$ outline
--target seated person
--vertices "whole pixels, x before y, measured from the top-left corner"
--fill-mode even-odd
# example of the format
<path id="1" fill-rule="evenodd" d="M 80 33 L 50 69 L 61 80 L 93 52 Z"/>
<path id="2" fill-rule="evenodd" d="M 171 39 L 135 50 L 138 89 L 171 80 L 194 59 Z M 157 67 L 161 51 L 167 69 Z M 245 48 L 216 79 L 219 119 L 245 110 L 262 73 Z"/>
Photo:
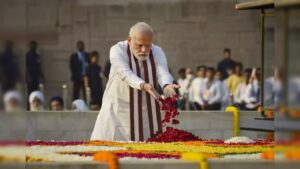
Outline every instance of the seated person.
<path id="1" fill-rule="evenodd" d="M 44 110 L 44 104 L 43 106 L 45 99 L 43 93 L 42 93 L 39 91 L 34 91 L 30 94 L 29 99 L 30 107 L 30 111 L 40 111 Z"/>
<path id="2" fill-rule="evenodd" d="M 55 96 L 51 98 L 50 101 L 50 106 L 49 104 L 50 110 L 55 111 L 63 111 L 64 107 L 64 103 L 62 97 L 58 96 Z"/>
<path id="3" fill-rule="evenodd" d="M 22 98 L 20 93 L 19 92 L 15 90 L 11 90 L 11 91 L 6 92 L 4 96 L 4 108 L 6 112 L 15 112 L 19 111 L 23 109 L 22 106 Z"/>
<path id="4" fill-rule="evenodd" d="M 82 112 L 85 111 L 89 111 L 89 110 L 85 102 L 81 99 L 77 99 L 72 102 L 72 106 L 71 110 L 74 111 Z"/>
<path id="5" fill-rule="evenodd" d="M 215 69 L 211 67 L 210 67 L 206 69 L 206 78 L 201 86 L 200 93 L 200 104 L 201 110 L 220 110 L 221 106 L 222 96 L 222 85 L 220 81 L 214 79 L 215 71 Z"/>

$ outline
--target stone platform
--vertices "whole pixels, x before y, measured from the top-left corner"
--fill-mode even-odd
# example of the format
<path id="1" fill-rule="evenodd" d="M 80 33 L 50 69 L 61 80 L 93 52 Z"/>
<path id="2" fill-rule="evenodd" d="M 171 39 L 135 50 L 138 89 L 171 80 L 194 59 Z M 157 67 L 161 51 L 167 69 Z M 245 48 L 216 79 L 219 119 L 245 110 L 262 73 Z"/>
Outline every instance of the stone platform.
<path id="1" fill-rule="evenodd" d="M 243 166 L 243 169 L 273 169 L 278 167 L 284 167 L 287 169 L 295 169 L 300 163 L 298 162 L 293 163 L 279 162 L 274 163 L 273 161 L 257 160 L 236 160 L 214 159 L 210 159 L 208 162 L 208 169 L 221 169 L 226 168 L 235 169 L 239 169 Z M 190 162 L 174 160 L 161 161 L 155 160 L 129 160 L 123 161 L 121 160 L 119 164 L 121 169 L 154 169 L 152 168 L 159 169 L 199 169 L 199 164 L 196 162 Z M 108 169 L 108 165 L 100 163 L 29 163 L 27 164 L 0 164 L 0 169 L 59 169 Z"/>
<path id="2" fill-rule="evenodd" d="M 71 112 L 67 111 L 63 112 L 55 112 L 45 111 L 43 112 L 28 112 L 10 113 L 0 112 L 0 136 L 1 140 L 49 140 L 64 141 L 85 140 L 89 139 L 95 123 L 98 113 L 99 112 Z M 205 139 L 227 139 L 233 136 L 233 117 L 232 113 L 220 111 L 182 111 L 178 117 L 181 123 L 176 127 L 186 130 Z M 240 124 L 247 123 L 252 119 L 260 115 L 256 112 L 250 112 L 240 112 Z M 245 131 L 241 130 L 240 134 L 254 139 L 259 138 L 266 138 L 266 132 L 252 131 Z"/>

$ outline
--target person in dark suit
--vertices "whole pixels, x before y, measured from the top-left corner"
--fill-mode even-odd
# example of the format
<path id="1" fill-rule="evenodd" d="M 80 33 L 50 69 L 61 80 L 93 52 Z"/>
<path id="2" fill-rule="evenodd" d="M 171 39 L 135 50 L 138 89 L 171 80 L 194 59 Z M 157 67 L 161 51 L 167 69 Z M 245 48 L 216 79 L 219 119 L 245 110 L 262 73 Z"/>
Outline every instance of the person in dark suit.
<path id="1" fill-rule="evenodd" d="M 18 66 L 14 52 L 14 44 L 13 42 L 8 40 L 4 44 L 4 49 L 3 53 L 0 56 L 0 70 L 1 74 L 2 92 L 4 93 L 10 90 L 11 90 L 15 89 L 16 85 L 19 80 L 19 71 Z"/>
<path id="2" fill-rule="evenodd" d="M 86 99 L 85 88 L 84 84 L 84 80 L 86 77 L 86 72 L 88 65 L 88 59 L 89 55 L 86 51 L 85 53 L 84 44 L 84 42 L 82 41 L 78 41 L 77 44 L 77 52 L 73 53 L 71 56 L 69 64 L 71 72 L 71 79 L 73 83 L 73 100 L 79 99 L 80 95 L 80 90 L 82 90 L 84 97 L 85 101 Z"/>
<path id="3" fill-rule="evenodd" d="M 217 71 L 221 72 L 223 76 L 222 75 L 222 80 L 226 79 L 228 76 L 227 69 L 231 69 L 231 68 L 233 69 L 235 67 L 236 63 L 235 61 L 231 59 L 231 50 L 229 48 L 225 48 L 223 52 L 223 56 L 224 56 L 223 60 L 220 61 L 217 66 Z"/>
<path id="4" fill-rule="evenodd" d="M 101 68 L 98 63 L 99 53 L 96 51 L 95 51 L 91 53 L 90 58 L 90 63 L 88 67 L 87 72 L 88 86 L 90 87 L 91 91 L 91 103 L 96 104 L 100 109 L 102 102 L 103 90 L 102 83 L 101 70 Z"/>
<path id="5" fill-rule="evenodd" d="M 30 95 L 30 93 L 39 89 L 39 84 L 44 80 L 44 76 L 42 72 L 41 65 L 41 58 L 39 54 L 37 53 L 38 43 L 35 41 L 31 41 L 29 44 L 29 48 L 30 48 L 26 55 L 26 81 L 27 85 L 28 95 Z"/>

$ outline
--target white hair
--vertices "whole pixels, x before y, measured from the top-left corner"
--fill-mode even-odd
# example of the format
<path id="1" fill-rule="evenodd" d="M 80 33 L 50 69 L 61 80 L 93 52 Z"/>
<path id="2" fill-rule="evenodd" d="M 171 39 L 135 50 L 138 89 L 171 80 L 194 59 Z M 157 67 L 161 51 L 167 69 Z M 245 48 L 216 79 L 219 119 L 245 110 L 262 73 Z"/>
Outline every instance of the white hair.
<path id="1" fill-rule="evenodd" d="M 45 100 L 43 93 L 39 91 L 34 91 L 30 94 L 29 98 L 29 102 L 32 103 L 35 98 L 38 98 L 43 104 Z"/>
<path id="2" fill-rule="evenodd" d="M 4 104 L 6 104 L 12 99 L 13 99 L 19 102 L 19 103 L 22 102 L 22 97 L 20 93 L 21 92 L 19 92 L 15 90 L 11 90 L 5 93 L 3 101 L 4 101 Z"/>
<path id="3" fill-rule="evenodd" d="M 75 112 L 76 111 L 80 111 L 80 112 L 84 111 L 88 111 L 88 108 L 85 102 L 83 102 L 85 101 L 81 99 L 77 99 L 72 102 L 72 104 L 76 106 Z"/>
<path id="4" fill-rule="evenodd" d="M 139 22 L 135 24 L 130 28 L 129 35 L 131 37 L 132 37 L 138 33 L 147 33 L 152 35 L 153 34 L 153 30 L 152 29 L 147 23 L 143 22 Z"/>

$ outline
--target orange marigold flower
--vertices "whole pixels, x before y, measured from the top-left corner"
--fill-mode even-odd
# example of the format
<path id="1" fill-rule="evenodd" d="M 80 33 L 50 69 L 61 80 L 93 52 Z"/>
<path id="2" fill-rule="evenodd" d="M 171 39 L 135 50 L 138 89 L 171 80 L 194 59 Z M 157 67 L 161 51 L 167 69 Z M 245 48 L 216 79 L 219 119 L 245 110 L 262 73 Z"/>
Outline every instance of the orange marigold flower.
<path id="1" fill-rule="evenodd" d="M 266 151 L 262 153 L 261 156 L 262 159 L 273 160 L 274 160 L 275 156 L 275 155 L 274 151 Z"/>
<path id="2" fill-rule="evenodd" d="M 94 161 L 102 162 L 104 163 L 108 163 L 109 165 L 109 169 L 118 169 L 118 160 L 117 156 L 113 153 L 108 151 L 100 151 L 96 153 L 95 154 L 93 158 Z"/>
<path id="3" fill-rule="evenodd" d="M 286 159 L 291 160 L 300 160 L 300 151 L 289 151 L 285 153 L 285 155 Z"/>

